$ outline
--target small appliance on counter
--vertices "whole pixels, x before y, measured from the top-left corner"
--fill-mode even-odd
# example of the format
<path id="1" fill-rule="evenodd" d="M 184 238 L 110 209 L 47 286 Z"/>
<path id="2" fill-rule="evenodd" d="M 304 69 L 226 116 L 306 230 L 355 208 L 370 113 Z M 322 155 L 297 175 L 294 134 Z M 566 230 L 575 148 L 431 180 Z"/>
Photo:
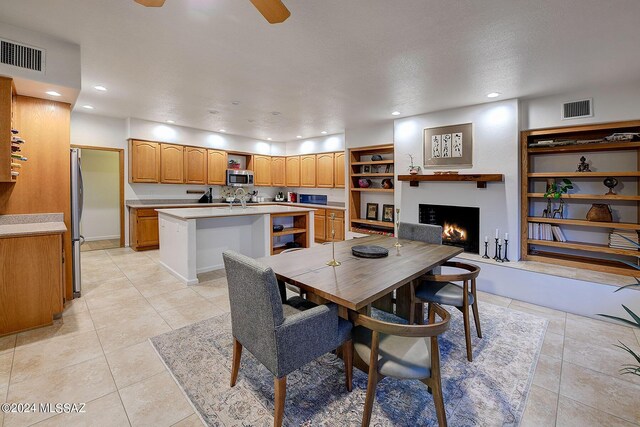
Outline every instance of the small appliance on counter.
<path id="1" fill-rule="evenodd" d="M 208 192 L 203 195 L 198 201 L 198 203 L 213 203 L 212 192 L 212 188 L 209 188 Z"/>
<path id="2" fill-rule="evenodd" d="M 299 203 L 314 204 L 323 205 L 327 205 L 328 203 L 327 196 L 325 195 L 311 195 L 301 194 L 299 198 Z"/>
<path id="3" fill-rule="evenodd" d="M 281 202 L 285 201 L 284 195 L 283 192 L 278 192 L 275 197 L 275 201 L 277 202 Z"/>
<path id="4" fill-rule="evenodd" d="M 288 192 L 287 195 L 287 201 L 290 202 L 297 202 L 297 193 L 293 192 Z"/>

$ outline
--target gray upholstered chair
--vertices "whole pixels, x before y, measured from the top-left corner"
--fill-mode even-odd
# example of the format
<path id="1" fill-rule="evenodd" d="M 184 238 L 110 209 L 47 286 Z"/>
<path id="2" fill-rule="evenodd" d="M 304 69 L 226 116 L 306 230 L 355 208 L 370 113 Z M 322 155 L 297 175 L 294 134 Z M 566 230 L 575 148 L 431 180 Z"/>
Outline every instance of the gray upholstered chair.
<path id="1" fill-rule="evenodd" d="M 382 379 L 387 376 L 399 379 L 418 379 L 426 385 L 433 396 L 438 422 L 441 427 L 446 426 L 446 416 L 441 384 L 440 365 L 440 356 L 437 336 L 446 331 L 449 326 L 450 314 L 435 303 L 432 307 L 434 316 L 429 325 L 406 325 L 384 322 L 352 311 L 351 317 L 356 326 L 353 331 L 354 350 L 360 359 L 368 365 L 368 382 L 362 426 L 369 426 L 377 384 Z M 435 313 L 441 317 L 441 321 L 435 322 Z"/>
<path id="2" fill-rule="evenodd" d="M 351 322 L 339 318 L 337 306 L 333 304 L 320 305 L 305 311 L 300 311 L 282 303 L 275 274 L 271 268 L 260 264 L 253 259 L 232 251 L 224 251 L 223 256 L 227 278 L 231 311 L 232 333 L 234 338 L 231 383 L 232 388 L 237 380 L 242 348 L 246 348 L 274 375 L 275 395 L 275 403 L 274 426 L 280 426 L 283 420 L 286 391 L 286 376 L 290 373 L 322 355 L 341 346 L 345 363 L 347 390 L 352 391 L 352 361 Z"/>

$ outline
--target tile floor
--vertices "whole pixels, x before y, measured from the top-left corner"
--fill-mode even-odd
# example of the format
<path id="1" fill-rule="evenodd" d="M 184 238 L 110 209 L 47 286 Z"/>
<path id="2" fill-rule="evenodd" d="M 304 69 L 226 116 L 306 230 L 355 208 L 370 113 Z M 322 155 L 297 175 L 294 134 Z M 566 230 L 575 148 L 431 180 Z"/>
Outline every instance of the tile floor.
<path id="1" fill-rule="evenodd" d="M 68 304 L 62 320 L 49 327 L 0 338 L 0 402 L 85 402 L 85 414 L 0 414 L 0 426 L 73 426 L 78 425 L 133 426 L 200 426 L 201 422 L 148 342 L 149 337 L 229 311 L 225 277 L 218 271 L 201 276 L 202 284 L 186 288 L 157 264 L 158 251 L 136 253 L 127 248 L 87 252 L 83 254 L 83 297 Z M 619 365 L 630 361 L 627 355 L 611 345 L 618 339 L 640 349 L 640 335 L 631 329 L 481 292 L 479 303 L 488 302 L 548 318 L 549 324 L 522 426 L 640 426 L 640 377 L 618 376 Z"/>
<path id="2" fill-rule="evenodd" d="M 108 240 L 86 241 L 81 245 L 81 252 L 85 252 L 97 250 L 103 250 L 116 248 L 120 248 L 120 239 L 106 239 Z"/>

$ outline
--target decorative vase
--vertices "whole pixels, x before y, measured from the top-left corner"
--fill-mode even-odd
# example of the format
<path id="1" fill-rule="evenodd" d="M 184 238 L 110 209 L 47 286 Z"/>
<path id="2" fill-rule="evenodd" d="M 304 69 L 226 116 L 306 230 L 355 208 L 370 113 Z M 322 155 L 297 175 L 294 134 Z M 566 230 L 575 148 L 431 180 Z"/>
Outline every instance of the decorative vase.
<path id="1" fill-rule="evenodd" d="M 382 161 L 383 159 L 384 158 L 380 155 L 378 154 L 374 154 L 376 155 L 372 155 L 371 160 L 372 161 Z"/>
<path id="2" fill-rule="evenodd" d="M 608 194 L 607 192 L 606 195 L 614 195 L 618 194 L 612 189 L 614 188 L 618 185 L 618 181 L 616 178 L 612 177 L 608 177 L 604 179 L 603 184 L 607 187 L 609 188 Z"/>
<path id="3" fill-rule="evenodd" d="M 369 188 L 371 185 L 372 181 L 369 179 L 362 178 L 358 180 L 359 189 L 360 188 Z"/>
<path id="4" fill-rule="evenodd" d="M 599 222 L 613 222 L 611 207 L 607 204 L 592 204 L 592 206 L 586 215 L 586 219 L 590 221 Z"/>
<path id="5" fill-rule="evenodd" d="M 393 182 L 392 180 L 387 178 L 382 180 L 382 188 L 387 189 L 392 189 L 393 187 Z"/>
<path id="6" fill-rule="evenodd" d="M 409 168 L 409 172 L 411 175 L 415 175 L 418 174 L 419 170 L 419 168 L 417 167 L 411 167 Z"/>

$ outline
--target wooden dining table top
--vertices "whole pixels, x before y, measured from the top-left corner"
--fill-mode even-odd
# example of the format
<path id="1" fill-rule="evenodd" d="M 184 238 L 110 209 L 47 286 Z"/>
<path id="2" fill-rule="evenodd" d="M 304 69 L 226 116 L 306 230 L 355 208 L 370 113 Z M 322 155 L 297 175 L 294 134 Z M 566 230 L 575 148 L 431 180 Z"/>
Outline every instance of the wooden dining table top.
<path id="1" fill-rule="evenodd" d="M 326 244 L 258 259 L 257 261 L 272 268 L 277 278 L 349 309 L 358 311 L 387 294 L 428 272 L 439 265 L 463 252 L 461 248 L 443 245 L 429 244 L 417 241 L 399 239 L 402 246 L 398 251 L 394 246 L 396 238 L 384 236 L 369 236 L 362 238 L 335 242 L 335 257 L 342 265 L 334 267 L 325 264 L 332 259 L 332 244 Z M 371 259 L 355 257 L 351 252 L 351 248 L 357 245 L 376 245 L 389 249 L 389 255 L 383 258 Z"/>

